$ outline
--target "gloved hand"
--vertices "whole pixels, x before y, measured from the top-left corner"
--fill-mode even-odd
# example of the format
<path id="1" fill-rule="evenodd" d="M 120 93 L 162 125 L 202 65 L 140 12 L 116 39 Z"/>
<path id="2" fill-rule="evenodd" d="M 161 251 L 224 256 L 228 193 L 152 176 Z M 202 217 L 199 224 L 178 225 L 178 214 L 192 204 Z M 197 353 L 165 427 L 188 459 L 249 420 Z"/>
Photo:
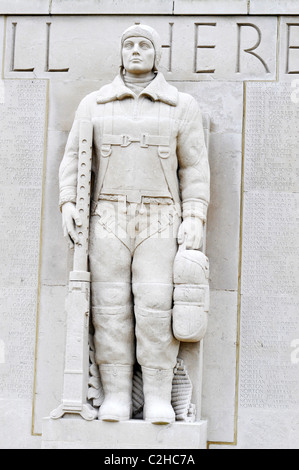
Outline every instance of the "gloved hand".
<path id="1" fill-rule="evenodd" d="M 178 235 L 178 245 L 185 244 L 186 249 L 192 249 L 197 250 L 202 246 L 203 240 L 203 221 L 198 217 L 189 216 L 184 219 L 179 228 Z"/>
<path id="2" fill-rule="evenodd" d="M 76 205 L 72 202 L 68 202 L 62 205 L 62 224 L 64 236 L 67 240 L 69 247 L 72 248 L 74 247 L 74 244 L 80 242 L 76 230 L 76 226 L 79 227 L 83 224 L 76 208 Z"/>

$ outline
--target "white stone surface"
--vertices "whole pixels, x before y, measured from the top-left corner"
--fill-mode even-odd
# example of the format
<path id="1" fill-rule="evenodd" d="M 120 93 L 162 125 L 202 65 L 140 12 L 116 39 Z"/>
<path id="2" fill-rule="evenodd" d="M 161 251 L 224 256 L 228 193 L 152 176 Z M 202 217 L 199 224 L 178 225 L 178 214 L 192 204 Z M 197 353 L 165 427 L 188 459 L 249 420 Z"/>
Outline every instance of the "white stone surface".
<path id="1" fill-rule="evenodd" d="M 112 423 L 95 420 L 96 421 L 88 422 L 79 418 L 66 418 L 59 420 L 53 420 L 46 417 L 43 421 L 43 429 L 42 448 L 45 449 L 156 449 L 206 449 L 206 443 L 207 421 L 202 421 L 195 423 L 177 423 L 165 426 L 154 425 L 140 420 L 133 420 L 116 423 Z"/>
<path id="2" fill-rule="evenodd" d="M 0 378 L 0 388 L 5 397 L 20 396 L 27 399 L 31 396 L 34 362 L 35 332 L 37 301 L 37 291 L 39 268 L 40 230 L 44 158 L 46 83 L 42 81 L 33 83 L 29 81 L 18 82 L 14 81 L 5 81 L 5 102 L 0 104 L 1 140 L 2 155 L 1 160 L 1 204 L 2 208 L 1 221 L 1 260 L 3 268 L 1 275 L 1 302 L 2 320 L 6 325 L 7 336 L 5 340 L 6 356 L 10 370 Z"/>
<path id="3" fill-rule="evenodd" d="M 272 80 L 276 78 L 276 48 L 277 18 L 273 17 L 213 16 L 196 17 L 190 16 L 141 16 L 137 20 L 156 28 L 161 36 L 163 53 L 160 70 L 165 73 L 167 79 L 183 81 L 220 80 L 238 81 L 247 80 Z M 117 74 L 120 63 L 119 51 L 121 34 L 124 29 L 137 21 L 136 16 L 119 16 L 113 27 L 114 35 L 110 34 L 113 16 L 58 16 L 49 17 L 41 16 L 9 17 L 7 21 L 7 30 L 5 64 L 5 77 L 12 78 L 20 77 L 27 78 L 51 78 L 51 81 L 62 80 L 94 80 L 98 77 L 108 82 Z M 34 71 L 16 71 L 20 69 L 26 70 L 34 67 Z M 15 31 L 15 48 L 13 41 Z M 12 61 L 15 67 L 12 72 Z M 228 53 L 233 50 L 233 54 Z"/>
<path id="4" fill-rule="evenodd" d="M 211 117 L 210 151 L 211 183 L 211 200 L 208 213 L 207 238 L 207 254 L 210 260 L 210 285 L 212 289 L 227 290 L 238 290 L 239 236 L 240 204 L 241 172 L 242 130 L 243 96 L 243 86 L 238 83 L 216 83 L 206 82 L 194 83 L 187 82 L 183 83 L 175 82 L 179 89 L 191 93 L 198 101 L 203 113 L 208 113 Z"/>
<path id="5" fill-rule="evenodd" d="M 212 289 L 208 329 L 204 340 L 203 377 L 202 417 L 208 421 L 208 441 L 212 441 L 229 442 L 234 440 L 234 422 L 237 411 L 236 406 L 236 386 L 237 338 L 237 328 L 238 306 L 237 292 L 231 292 Z"/>
<path id="6" fill-rule="evenodd" d="M 68 133 L 49 129 L 47 139 L 48 142 L 47 149 L 46 176 L 44 190 L 43 213 L 42 261 L 41 266 L 41 284 L 47 286 L 65 286 L 68 278 L 68 251 L 66 246 L 61 243 L 61 237 L 63 233 L 61 221 L 61 214 L 56 202 L 59 196 L 58 185 L 58 178 L 59 158 L 56 157 L 62 154 Z M 53 232 L 53 226 L 57 229 Z M 49 260 L 46 262 L 43 260 Z"/>
<path id="7" fill-rule="evenodd" d="M 295 420 L 299 410 L 299 386 L 298 363 L 293 359 L 291 345 L 299 336 L 298 307 L 298 257 L 296 209 L 298 202 L 297 168 L 296 153 L 298 138 L 298 107 L 290 100 L 291 90 L 289 84 L 247 84 L 244 183 L 244 193 L 242 261 L 240 361 L 239 417 L 243 445 L 247 446 L 246 441 L 252 433 L 252 419 L 246 423 L 251 410 L 256 418 L 254 445 L 275 447 L 288 448 L 294 440 L 294 431 L 299 442 L 299 434 L 288 420 L 288 413 L 292 408 Z M 274 417 L 270 423 L 269 417 L 271 410 Z M 267 424 L 261 424 L 267 415 Z M 263 431 L 267 427 L 267 438 Z M 285 411 L 285 420 L 281 419 Z"/>
<path id="8" fill-rule="evenodd" d="M 291 15 L 291 14 L 295 15 L 299 14 L 299 6 L 297 0 L 250 0 L 249 14 L 253 15 L 257 14 L 278 15 Z"/>
<path id="9" fill-rule="evenodd" d="M 251 409 L 242 409 L 242 413 L 238 419 L 237 428 L 237 440 L 231 444 L 227 445 L 227 443 L 210 444 L 209 449 L 223 450 L 224 449 L 236 450 L 245 449 L 261 449 L 286 450 L 290 449 L 294 450 L 298 449 L 298 439 L 299 413 L 288 410 L 271 410 Z"/>
<path id="10" fill-rule="evenodd" d="M 207 254 L 212 256 L 211 271 L 211 287 L 215 289 L 221 289 L 236 291 L 238 287 L 239 240 L 240 233 L 239 229 L 240 223 L 240 194 L 241 172 L 241 150 L 242 140 L 241 135 L 236 133 L 228 134 L 220 134 L 214 133 L 211 139 L 211 166 L 213 174 L 213 182 L 211 186 L 212 193 L 214 197 L 211 204 L 209 215 L 209 223 L 207 233 Z"/>
<path id="11" fill-rule="evenodd" d="M 32 398 L 26 399 L 19 397 L 15 398 L 0 398 L 0 449 L 40 449 L 41 445 L 41 437 L 39 436 L 32 435 L 31 431 L 32 427 Z"/>
<path id="12" fill-rule="evenodd" d="M 5 87 L 3 79 L 4 75 L 3 74 L 3 57 L 4 47 L 5 27 L 5 20 L 4 16 L 0 16 L 0 103 L 3 103 L 5 98 Z"/>
<path id="13" fill-rule="evenodd" d="M 121 0 L 116 0 L 112 2 L 109 0 L 52 0 L 50 13 L 53 14 L 114 14 L 118 15 L 123 14 L 127 15 L 132 14 L 171 14 L 173 9 L 173 0 L 153 0 L 147 1 L 141 0 L 132 0 L 129 2 L 125 2 Z"/>
<path id="14" fill-rule="evenodd" d="M 224 0 L 159 0 L 135 0 L 129 3 L 118 0 L 112 2 L 109 0 L 26 0 L 26 2 L 19 0 L 0 0 L 0 14 L 30 14 L 34 15 L 45 14 L 79 15 L 82 14 L 113 14 L 117 15 L 140 14 L 147 14 L 151 15 L 160 14 L 205 15 L 285 15 L 298 14 L 299 10 L 297 0 L 230 0 L 229 2 Z"/>
<path id="15" fill-rule="evenodd" d="M 212 172 L 212 193 L 208 226 L 208 252 L 211 259 L 211 272 L 210 281 L 213 289 L 219 289 L 236 291 L 237 287 L 239 254 L 239 227 L 241 171 L 241 144 L 243 101 L 243 86 L 239 83 L 195 83 L 174 82 L 180 91 L 190 93 L 198 100 L 203 113 L 210 113 L 212 123 L 210 163 Z M 49 126 L 51 130 L 48 136 L 47 176 L 45 190 L 45 215 L 42 260 L 42 296 L 46 300 L 40 304 L 40 323 L 48 324 L 52 310 L 55 316 L 51 328 L 57 328 L 57 334 L 46 335 L 49 326 L 41 327 L 39 337 L 39 350 L 37 368 L 37 388 L 44 391 L 36 394 L 35 430 L 41 433 L 41 419 L 55 407 L 53 396 L 57 397 L 61 391 L 61 381 L 49 380 L 43 368 L 43 362 L 47 357 L 47 363 L 51 370 L 57 370 L 57 357 L 48 357 L 48 348 L 55 348 L 59 354 L 57 343 L 62 333 L 60 323 L 64 317 L 63 308 L 59 303 L 61 299 L 59 292 L 67 280 L 67 254 L 60 227 L 60 215 L 55 202 L 58 198 L 57 183 L 53 186 L 52 182 L 57 180 L 57 172 L 69 128 L 72 122 L 75 109 L 76 96 L 83 97 L 98 86 L 98 82 L 75 82 L 55 81 L 50 86 Z M 193 367 L 188 348 L 195 352 L 191 345 L 183 352 L 188 371 Z M 231 421 L 232 409 L 222 415 L 224 424 Z M 230 378 L 235 376 L 235 361 L 231 362 Z M 49 225 L 55 221 L 57 229 L 53 234 Z M 236 312 L 236 300 L 231 305 L 232 310 Z M 60 347 L 61 361 L 64 341 Z M 227 219 L 226 209 L 229 213 L 229 223 Z M 214 439 L 212 431 L 209 438 Z M 57 195 L 54 200 L 53 190 Z M 49 402 L 54 406 L 49 409 Z M 224 354 L 220 359 L 225 361 Z M 223 177 L 227 183 L 223 185 Z"/>
<path id="16" fill-rule="evenodd" d="M 118 47 L 119 37 L 109 45 L 102 40 L 110 34 L 112 21 L 116 37 L 128 25 L 145 20 L 161 32 L 164 45 L 169 45 L 172 31 L 172 49 L 163 47 L 162 67 L 166 75 L 180 90 L 191 93 L 199 102 L 204 112 L 211 112 L 212 124 L 211 142 L 212 192 L 208 228 L 208 253 L 211 260 L 211 311 L 205 344 L 203 392 L 203 416 L 208 419 L 208 440 L 212 449 L 259 448 L 298 448 L 298 412 L 296 408 L 296 378 L 298 374 L 298 363 L 290 363 L 298 359 L 298 317 L 293 293 L 296 280 L 295 252 L 296 234 L 292 225 L 295 211 L 297 130 L 299 94 L 299 74 L 286 73 L 287 56 L 289 56 L 289 72 L 298 70 L 299 58 L 299 27 L 292 26 L 288 45 L 287 23 L 298 24 L 297 2 L 251 1 L 250 17 L 222 15 L 223 2 L 219 0 L 217 16 L 214 2 L 174 2 L 174 8 L 191 7 L 179 16 L 144 16 L 140 14 L 129 16 L 67 16 L 67 3 L 74 13 L 80 2 L 52 2 L 52 7 L 61 8 L 61 16 L 8 16 L 4 39 L 4 17 L 0 15 L 0 64 L 5 46 L 5 61 L 3 68 L 6 78 L 20 79 L 41 77 L 50 79 L 49 123 L 42 247 L 42 256 L 35 394 L 33 398 L 34 325 L 25 327 L 30 339 L 26 382 L 18 384 L 18 373 L 14 367 L 8 380 L 9 362 L 16 356 L 14 339 L 23 337 L 19 332 L 19 322 L 12 327 L 1 313 L 0 320 L 0 383 L 5 383 L 1 390 L 0 445 L 6 448 L 37 448 L 41 446 L 42 419 L 59 403 L 62 387 L 65 324 L 64 297 L 67 278 L 67 251 L 62 239 L 60 216 L 56 203 L 58 196 L 57 171 L 78 100 L 109 81 L 117 73 L 119 58 L 111 55 Z M 243 79 L 276 80 L 287 83 L 284 89 L 280 84 L 247 84 L 245 132 L 251 124 L 257 123 L 246 136 L 244 185 L 242 293 L 241 330 L 240 345 L 236 344 L 238 312 L 238 289 L 243 93 Z M 216 26 L 198 28 L 206 34 L 198 36 L 198 43 L 206 40 L 217 48 L 198 50 L 198 60 L 205 55 L 204 67 L 216 67 L 215 74 L 193 74 L 195 22 L 216 22 Z M 255 50 L 269 66 L 272 74 L 266 74 L 263 66 L 257 58 L 242 51 L 255 45 L 258 33 L 252 27 L 242 27 L 241 74 L 236 74 L 237 40 L 237 22 L 248 22 L 258 26 L 262 34 L 261 46 Z M 0 11 L 10 14 L 32 12 L 47 14 L 48 2 L 5 2 L 0 2 Z M 11 310 L 22 299 L 22 309 L 27 319 L 36 314 L 19 290 L 12 304 L 6 302 L 3 288 L 0 292 L 0 302 Z M 13 22 L 17 22 L 15 60 L 15 68 L 34 68 L 34 72 L 11 72 Z M 45 72 L 47 45 L 47 22 L 52 22 L 49 49 L 49 65 L 54 69 L 69 68 L 69 72 Z M 214 8 L 201 16 L 188 16 L 200 5 Z M 240 2 L 225 2 L 227 9 L 245 6 Z M 235 395 L 236 373 L 239 365 L 240 390 Z M 276 57 L 277 31 L 279 35 L 278 63 Z M 187 363 L 193 351 L 184 350 Z M 23 351 L 28 345 L 27 340 L 20 339 Z M 164 8 L 167 2 L 160 2 L 155 8 Z M 266 7 L 272 16 L 259 17 L 254 15 L 267 14 Z M 13 338 L 8 349 L 7 340 L 9 333 Z M 248 101 L 255 94 L 253 109 Z M 267 100 L 276 97 L 270 108 Z M 173 73 L 168 72 L 171 57 Z M 33 413 L 33 437 L 30 431 Z M 259 371 L 259 376 L 254 375 L 253 368 Z M 108 73 L 102 69 L 107 63 Z"/>
<path id="17" fill-rule="evenodd" d="M 224 0 L 174 0 L 174 14 L 186 14 L 203 15 L 207 14 L 224 15 L 233 15 L 242 14 L 246 15 L 248 12 L 248 4 L 247 0 L 230 0 L 229 2 Z"/>
<path id="18" fill-rule="evenodd" d="M 122 14 L 126 15 L 131 14 L 191 14 L 195 15 L 206 14 L 242 14 L 246 15 L 248 11 L 247 0 L 230 0 L 230 2 L 222 0 L 159 0 L 134 0 L 129 3 L 119 0 L 112 2 L 109 0 L 28 0 L 25 3 L 20 0 L 1 0 L 0 5 L 0 14 L 63 14 L 67 15 L 74 14 Z M 273 10 L 266 4 L 265 8 L 271 11 L 263 11 L 263 13 L 269 13 Z M 259 8 L 253 7 L 260 14 Z M 280 10 L 274 13 L 281 13 Z M 293 2 L 290 1 L 291 7 Z"/>
<path id="19" fill-rule="evenodd" d="M 15 14 L 48 14 L 49 10 L 50 0 L 26 0 L 25 2 L 21 0 L 0 0 L 0 15 Z"/>
<path id="20" fill-rule="evenodd" d="M 238 16 L 228 16 L 224 18 L 220 16 L 204 16 L 199 19 L 191 17 L 183 17 L 175 19 L 173 29 L 172 65 L 172 74 L 168 78 L 178 80 L 231 80 L 235 81 L 242 80 L 271 80 L 275 79 L 276 61 L 276 47 L 275 40 L 277 19 L 269 17 L 257 17 L 249 18 Z M 176 32 L 179 28 L 180 34 L 180 43 L 184 42 L 184 47 L 176 48 Z M 259 39 L 261 44 L 254 51 L 260 58 L 244 51 L 258 46 Z M 231 50 L 236 52 L 230 55 Z M 262 58 L 266 65 L 261 62 Z"/>
<path id="21" fill-rule="evenodd" d="M 239 416 L 238 423 L 238 442 L 236 448 L 247 449 L 249 448 L 254 449 L 299 449 L 298 439 L 299 417 L 299 412 L 294 410 L 271 410 L 251 409 L 243 409 Z"/>
<path id="22" fill-rule="evenodd" d="M 151 84 L 143 90 L 147 95 L 145 99 L 132 94 L 135 105 L 125 96 L 118 102 L 120 95 L 128 95 L 130 84 L 124 93 L 124 82 L 119 76 L 95 94 L 88 95 L 84 101 L 91 122 L 85 125 L 86 113 L 80 105 L 70 133 L 59 172 L 60 200 L 65 233 L 75 241 L 73 272 L 79 274 L 87 269 L 88 244 L 83 250 L 85 226 L 89 224 L 87 213 L 88 198 L 91 192 L 89 170 L 85 174 L 80 160 L 89 152 L 83 167 L 91 166 L 91 148 L 96 169 L 93 200 L 97 202 L 97 208 L 92 207 L 91 214 L 101 216 L 91 220 L 89 240 L 89 258 L 92 283 L 91 308 L 94 330 L 95 355 L 104 392 L 104 400 L 99 409 L 99 420 L 129 420 L 132 392 L 133 366 L 136 359 L 142 368 L 144 402 L 143 419 L 156 424 L 175 422 L 175 413 L 171 406 L 172 381 L 181 335 L 175 327 L 177 318 L 188 309 L 195 310 L 194 300 L 190 295 L 190 286 L 200 282 L 208 285 L 208 280 L 197 281 L 193 269 L 197 264 L 198 273 L 202 272 L 201 262 L 208 263 L 204 255 L 199 259 L 195 250 L 200 248 L 209 197 L 209 167 L 203 129 L 196 103 L 190 95 L 180 94 L 177 89 L 167 83 L 161 71 L 155 76 L 153 72 L 159 65 L 160 53 L 160 39 L 156 31 L 147 26 L 134 25 L 122 34 L 122 62 L 126 79 L 136 80 L 141 72 Z M 63 410 L 81 411 L 83 404 L 81 395 L 83 387 L 78 384 L 85 370 L 81 347 L 86 352 L 87 346 L 86 317 L 88 308 L 85 304 L 83 286 L 71 283 L 67 307 L 66 369 L 64 375 Z M 161 237 L 161 221 L 138 216 L 134 235 L 128 231 L 132 209 L 140 214 L 146 212 L 142 205 L 149 196 L 158 202 L 160 197 L 173 198 L 172 206 L 161 205 L 159 211 L 170 218 Z M 115 220 L 113 241 L 108 233 L 111 229 L 101 217 L 104 205 L 117 195 L 125 197 L 127 215 Z M 173 288 L 169 283 L 173 276 L 180 277 L 180 283 L 188 283 L 184 296 L 184 304 L 176 303 L 172 310 Z M 149 143 L 145 145 L 134 137 L 130 149 L 114 140 L 124 133 L 136 136 L 142 131 L 147 133 Z M 78 244 L 72 233 L 76 217 L 73 194 L 78 185 L 75 208 L 82 213 L 80 229 L 83 234 Z M 185 245 L 185 251 L 173 268 L 176 250 L 177 242 Z M 115 217 L 114 209 L 123 213 L 123 202 L 117 201 L 109 215 L 110 220 Z M 175 205 L 182 203 L 182 222 L 178 219 Z M 177 189 L 177 166 L 179 170 L 180 196 Z M 190 336 L 199 334 L 195 322 Z M 79 162 L 74 165 L 74 149 L 79 155 Z M 149 207 L 151 217 L 155 217 L 154 205 Z M 98 232 L 103 224 L 106 230 L 101 237 Z M 79 143 L 76 128 L 79 120 L 79 127 Z M 197 342 L 204 336 L 204 332 L 193 342 Z M 82 183 L 82 176 L 90 182 Z M 191 377 L 196 383 L 200 377 Z M 109 315 L 112 308 L 116 315 Z M 107 145 L 111 152 L 106 155 Z M 113 117 L 111 121 L 107 106 Z M 137 54 L 138 64 L 134 61 Z M 83 258 L 76 257 L 81 253 Z"/>
<path id="23" fill-rule="evenodd" d="M 63 388 L 64 355 L 65 351 L 66 324 L 65 299 L 67 292 L 66 286 L 52 285 L 41 285 L 41 296 L 37 350 L 36 381 L 34 399 L 33 428 L 34 434 L 42 434 L 42 417 L 49 416 L 51 411 L 55 409 L 60 404 Z"/>
<path id="24" fill-rule="evenodd" d="M 1 318 L 1 337 L 3 348 L 3 360 L 0 366 L 0 383 L 1 405 L 6 411 L 1 417 L 1 433 L 8 429 L 9 421 L 14 422 L 20 414 L 19 409 L 22 408 L 22 416 L 20 424 L 14 431 L 14 439 L 9 433 L 0 440 L 10 447 L 17 445 L 24 447 L 26 442 L 31 446 L 29 418 L 32 406 L 35 359 L 36 326 L 38 310 L 38 292 L 42 191 L 43 187 L 45 120 L 47 85 L 44 81 L 5 81 L 5 100 L 0 106 L 1 135 L 0 139 L 1 151 L 1 244 L 0 248 L 2 268 L 0 286 Z"/>
<path id="25" fill-rule="evenodd" d="M 57 170 L 59 166 L 61 158 L 57 160 L 57 155 L 61 156 L 63 153 L 67 139 L 74 117 L 77 107 L 77 102 L 84 98 L 89 93 L 101 88 L 107 82 L 103 80 L 76 80 L 59 78 L 61 80 L 53 80 L 50 82 L 49 105 L 49 128 L 50 132 L 53 132 L 48 140 L 49 150 L 56 157 L 52 175 L 58 180 L 58 175 Z M 61 97 L 64 97 L 64 102 L 61 101 Z"/>

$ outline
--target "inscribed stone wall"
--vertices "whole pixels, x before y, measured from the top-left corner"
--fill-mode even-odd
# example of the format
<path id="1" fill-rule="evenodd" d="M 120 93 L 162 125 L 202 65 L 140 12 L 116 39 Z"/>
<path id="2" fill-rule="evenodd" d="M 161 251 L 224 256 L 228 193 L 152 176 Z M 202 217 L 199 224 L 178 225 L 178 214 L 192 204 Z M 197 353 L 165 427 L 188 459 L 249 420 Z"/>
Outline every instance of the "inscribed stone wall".
<path id="1" fill-rule="evenodd" d="M 2 359 L 0 365 L 0 395 L 6 406 L 6 414 L 14 408 L 16 401 L 23 400 L 32 403 L 35 356 L 35 346 L 39 273 L 40 239 L 40 223 L 43 187 L 45 123 L 47 85 L 46 81 L 20 80 L 4 80 L 4 98 L 0 104 L 0 124 L 1 128 L 0 143 L 1 152 L 0 159 L 1 170 L 0 177 L 1 224 L 0 243 L 1 275 L 0 280 L 0 294 Z M 1 424 L 5 426 L 10 425 L 4 420 Z M 1 435 L 4 430 L 1 425 Z"/>
<path id="2" fill-rule="evenodd" d="M 269 419 L 276 423 L 272 416 L 283 416 L 283 410 L 294 410 L 293 418 L 299 425 L 299 382 L 298 365 L 291 360 L 291 345 L 293 340 L 299 337 L 298 303 L 298 256 L 299 252 L 297 207 L 298 201 L 298 168 L 299 108 L 291 99 L 292 90 L 289 84 L 258 84 L 249 83 L 247 87 L 244 180 L 244 225 L 243 229 L 241 330 L 240 353 L 240 407 L 246 409 L 260 409 L 260 417 L 256 419 L 255 426 L 267 422 L 270 430 L 272 426 Z M 267 441 L 260 432 L 259 438 Z M 268 410 L 272 411 L 270 419 Z"/>

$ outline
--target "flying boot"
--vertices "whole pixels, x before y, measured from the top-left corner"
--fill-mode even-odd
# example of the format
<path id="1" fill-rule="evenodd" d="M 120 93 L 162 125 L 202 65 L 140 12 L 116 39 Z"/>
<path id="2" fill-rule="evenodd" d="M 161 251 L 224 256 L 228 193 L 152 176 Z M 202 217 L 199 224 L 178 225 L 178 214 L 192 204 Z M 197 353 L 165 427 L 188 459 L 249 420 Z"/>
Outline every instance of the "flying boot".
<path id="1" fill-rule="evenodd" d="M 132 415 L 132 391 L 133 371 L 133 367 L 129 365 L 109 364 L 101 364 L 99 367 L 101 379 L 105 397 L 103 402 L 99 409 L 98 419 L 105 421 L 122 421 L 129 420 Z"/>
<path id="2" fill-rule="evenodd" d="M 144 400 L 143 419 L 154 424 L 169 424 L 175 422 L 175 413 L 171 403 L 171 397 L 173 374 L 173 369 L 164 370 L 160 369 L 153 369 L 142 367 L 143 386 Z"/>

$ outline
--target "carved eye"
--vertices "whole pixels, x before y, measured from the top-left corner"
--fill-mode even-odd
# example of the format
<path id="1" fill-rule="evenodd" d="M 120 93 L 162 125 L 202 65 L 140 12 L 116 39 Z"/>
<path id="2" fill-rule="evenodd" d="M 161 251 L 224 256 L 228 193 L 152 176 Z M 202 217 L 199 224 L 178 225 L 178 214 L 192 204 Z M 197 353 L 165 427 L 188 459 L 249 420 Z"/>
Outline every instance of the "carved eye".
<path id="1" fill-rule="evenodd" d="M 124 47 L 127 49 L 131 49 L 133 46 L 133 42 L 129 41 L 124 43 Z"/>
<path id="2" fill-rule="evenodd" d="M 149 43 L 143 42 L 141 44 L 140 42 L 140 47 L 143 49 L 147 49 L 151 48 L 151 45 Z"/>

